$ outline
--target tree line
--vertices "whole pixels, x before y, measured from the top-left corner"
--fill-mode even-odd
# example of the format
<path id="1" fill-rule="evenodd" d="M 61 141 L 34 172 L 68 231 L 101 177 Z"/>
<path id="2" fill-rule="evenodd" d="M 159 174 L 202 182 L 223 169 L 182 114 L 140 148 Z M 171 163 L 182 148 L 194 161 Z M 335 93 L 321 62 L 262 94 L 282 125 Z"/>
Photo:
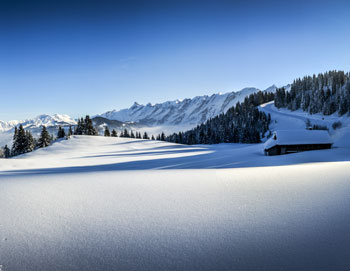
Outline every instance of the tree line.
<path id="1" fill-rule="evenodd" d="M 7 158 L 30 152 L 36 149 L 44 148 L 52 144 L 56 139 L 60 139 L 64 138 L 69 139 L 71 135 L 87 135 L 96 136 L 99 134 L 97 129 L 93 125 L 92 119 L 88 115 L 84 118 L 78 119 L 77 124 L 73 130 L 71 125 L 66 131 L 62 126 L 59 126 L 56 137 L 50 134 L 45 126 L 42 126 L 42 130 L 38 139 L 35 138 L 30 131 L 24 129 L 23 125 L 14 128 L 13 142 L 11 150 L 6 144 L 3 148 L 0 148 L 0 157 Z M 131 130 L 130 133 L 126 128 L 119 135 L 119 137 L 156 140 L 156 139 L 153 135 L 150 137 L 147 132 L 141 133 L 137 131 L 135 132 Z M 104 136 L 118 137 L 118 132 L 114 129 L 110 133 L 108 126 L 106 126 L 104 132 Z M 157 136 L 157 140 L 162 140 L 165 141 L 165 135 L 166 134 L 162 133 Z"/>
<path id="2" fill-rule="evenodd" d="M 268 130 L 271 117 L 262 112 L 257 109 L 258 105 L 268 102 L 274 99 L 274 94 L 259 91 L 245 98 L 244 102 L 238 103 L 223 114 L 221 114 L 190 130 L 185 132 L 181 132 L 166 136 L 164 132 L 154 137 L 154 134 L 150 137 L 147 132 L 141 133 L 137 131 L 136 132 L 125 129 L 119 133 L 114 129 L 110 131 L 107 125 L 104 130 L 104 136 L 119 137 L 142 139 L 147 139 L 172 142 L 186 144 L 200 144 L 233 143 L 258 143 Z M 6 158 L 30 152 L 39 148 L 44 148 L 50 145 L 55 139 L 53 135 L 50 135 L 46 127 L 42 125 L 42 130 L 38 139 L 35 139 L 29 130 L 24 130 L 23 126 L 19 124 L 19 128 L 15 127 L 14 131 L 12 148 L 10 150 L 7 145 L 2 148 L 2 156 Z M 78 119 L 77 124 L 74 128 L 74 131 L 70 125 L 66 133 L 65 129 L 59 126 L 56 139 L 66 138 L 67 139 L 72 135 L 90 135 L 94 136 L 98 135 L 98 131 L 93 125 L 92 119 L 88 115 L 84 118 Z"/>
<path id="3" fill-rule="evenodd" d="M 163 132 L 155 137 L 154 136 L 154 135 L 149 136 L 147 132 L 144 132 L 142 135 L 141 132 L 130 130 L 130 132 L 126 129 L 124 129 L 124 130 L 120 132 L 119 137 L 129 138 L 142 139 L 146 139 L 162 141 L 166 141 L 166 137 L 164 133 L 165 132 Z M 104 136 L 118 137 L 118 134 L 116 130 L 114 128 L 111 133 L 108 126 L 105 126 L 104 131 Z"/>
<path id="4" fill-rule="evenodd" d="M 274 105 L 278 108 L 287 108 L 294 111 L 294 110 L 301 109 L 311 114 L 321 113 L 325 115 L 329 115 L 338 112 L 339 117 L 350 112 L 350 74 L 343 71 L 330 71 L 325 73 L 311 76 L 307 76 L 294 80 L 289 92 L 284 88 L 277 89 Z"/>
<path id="5" fill-rule="evenodd" d="M 89 116 L 86 116 L 85 119 L 82 118 L 78 120 L 78 123 L 73 132 L 72 127 L 70 125 L 66 133 L 65 129 L 59 125 L 56 137 L 50 134 L 45 126 L 43 126 L 39 137 L 36 139 L 29 130 L 24 129 L 23 125 L 19 125 L 18 128 L 16 126 L 14 129 L 13 141 L 11 149 L 6 145 L 0 151 L 0 157 L 8 158 L 11 157 L 30 152 L 36 149 L 44 148 L 52 144 L 55 139 L 59 139 L 64 138 L 68 139 L 72 134 L 97 135 L 97 130 L 93 126 L 92 122 Z"/>
<path id="6" fill-rule="evenodd" d="M 34 138 L 32 134 L 29 130 L 25 130 L 21 124 L 19 127 L 15 127 L 14 131 L 12 148 L 10 149 L 6 144 L 2 151 L 2 157 L 7 158 L 30 152 L 36 149 L 43 148 L 49 146 L 53 140 L 53 136 L 49 134 L 45 126 L 42 127 L 42 130 L 38 139 Z"/>

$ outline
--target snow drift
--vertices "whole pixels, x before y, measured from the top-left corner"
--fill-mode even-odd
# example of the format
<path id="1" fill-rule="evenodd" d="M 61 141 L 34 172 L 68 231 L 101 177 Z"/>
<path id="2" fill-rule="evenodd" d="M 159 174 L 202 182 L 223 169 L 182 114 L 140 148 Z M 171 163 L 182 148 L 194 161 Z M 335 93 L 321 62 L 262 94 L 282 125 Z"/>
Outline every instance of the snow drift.
<path id="1" fill-rule="evenodd" d="M 349 213 L 350 199 L 348 195 L 350 190 L 350 150 L 346 147 L 287 155 L 280 159 L 262 156 L 263 144 L 250 145 L 224 144 L 209 146 L 186 146 L 156 141 L 114 138 L 78 136 L 68 140 L 63 140 L 49 147 L 11 159 L 2 160 L 0 164 L 0 263 L 4 270 L 255 270 L 346 270 L 350 268 L 350 218 Z M 256 167 L 263 164 L 269 167 Z"/>

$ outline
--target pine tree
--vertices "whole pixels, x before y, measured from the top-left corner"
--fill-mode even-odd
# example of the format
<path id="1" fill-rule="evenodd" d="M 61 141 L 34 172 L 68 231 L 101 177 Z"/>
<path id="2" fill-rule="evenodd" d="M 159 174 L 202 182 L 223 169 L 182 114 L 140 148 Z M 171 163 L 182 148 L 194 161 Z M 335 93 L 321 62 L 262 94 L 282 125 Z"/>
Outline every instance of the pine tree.
<path id="1" fill-rule="evenodd" d="M 13 138 L 13 142 L 11 150 L 11 155 L 13 156 L 17 155 L 18 143 L 17 144 L 18 131 L 17 126 L 15 126 Z"/>
<path id="2" fill-rule="evenodd" d="M 105 136 L 109 137 L 110 136 L 110 132 L 108 126 L 105 126 L 104 135 Z"/>
<path id="3" fill-rule="evenodd" d="M 80 125 L 81 135 L 85 135 L 86 133 L 86 128 L 85 121 L 83 117 L 81 117 L 80 121 Z"/>
<path id="4" fill-rule="evenodd" d="M 13 140 L 15 141 L 18 134 L 18 130 L 16 125 L 14 131 Z"/>
<path id="5" fill-rule="evenodd" d="M 68 132 L 67 136 L 70 137 L 72 134 L 73 136 L 72 126 L 69 126 Z"/>
<path id="6" fill-rule="evenodd" d="M 152 134 L 151 140 L 155 140 L 154 134 L 153 136 Z"/>
<path id="7" fill-rule="evenodd" d="M 25 131 L 26 147 L 25 152 L 30 152 L 34 150 L 35 148 L 36 142 L 32 135 L 30 131 L 26 130 L 28 131 Z"/>
<path id="8" fill-rule="evenodd" d="M 124 133 L 121 134 L 123 134 L 122 138 L 123 137 L 129 138 L 130 136 L 127 130 L 128 129 L 124 129 Z"/>
<path id="9" fill-rule="evenodd" d="M 7 145 L 5 145 L 3 149 L 4 158 L 8 158 L 12 155 L 11 154 L 10 150 Z"/>
<path id="10" fill-rule="evenodd" d="M 132 130 L 131 129 L 130 136 L 131 138 L 135 138 L 135 136 Z"/>
<path id="11" fill-rule="evenodd" d="M 22 125 L 20 125 L 18 129 L 15 129 L 14 133 L 12 150 L 11 152 L 13 156 L 22 154 L 26 152 L 27 152 L 27 143 L 25 131 Z"/>
<path id="12" fill-rule="evenodd" d="M 147 133 L 148 132 L 144 132 L 143 137 L 143 139 L 149 139 L 149 137 Z"/>
<path id="13" fill-rule="evenodd" d="M 58 139 L 66 137 L 65 136 L 65 130 L 60 126 L 59 126 L 57 134 L 57 137 Z"/>
<path id="14" fill-rule="evenodd" d="M 83 134 L 88 135 L 96 135 L 98 134 L 96 130 L 93 126 L 93 124 L 91 118 L 90 119 L 89 115 L 86 115 L 84 122 L 84 130 Z"/>
<path id="15" fill-rule="evenodd" d="M 79 119 L 78 119 L 74 134 L 77 135 L 83 135 L 85 131 L 85 130 L 84 126 L 85 127 L 83 118 Z"/>
<path id="16" fill-rule="evenodd" d="M 37 147 L 39 148 L 43 148 L 49 146 L 51 142 L 51 137 L 47 130 L 45 126 L 42 126 L 42 130 L 39 138 L 37 143 Z"/>
<path id="17" fill-rule="evenodd" d="M 113 129 L 112 132 L 111 136 L 113 137 L 117 137 L 117 133 L 115 129 Z"/>

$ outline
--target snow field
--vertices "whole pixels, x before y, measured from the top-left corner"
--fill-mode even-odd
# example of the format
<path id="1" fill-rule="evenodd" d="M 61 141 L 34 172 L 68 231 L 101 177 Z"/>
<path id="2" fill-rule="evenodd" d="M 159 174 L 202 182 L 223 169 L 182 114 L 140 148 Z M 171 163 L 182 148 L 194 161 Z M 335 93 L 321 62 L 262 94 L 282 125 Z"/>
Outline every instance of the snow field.
<path id="1" fill-rule="evenodd" d="M 81 136 L 75 136 L 69 140 L 63 140 L 49 147 L 13 159 L 1 160 L 0 169 L 0 264 L 6 270 L 274 270 L 347 270 L 350 266 L 350 215 L 350 174 L 349 149 L 345 148 L 308 152 L 277 157 L 264 157 L 260 151 L 263 144 L 252 145 L 224 144 L 209 146 L 186 146 L 169 143 L 145 140 Z"/>

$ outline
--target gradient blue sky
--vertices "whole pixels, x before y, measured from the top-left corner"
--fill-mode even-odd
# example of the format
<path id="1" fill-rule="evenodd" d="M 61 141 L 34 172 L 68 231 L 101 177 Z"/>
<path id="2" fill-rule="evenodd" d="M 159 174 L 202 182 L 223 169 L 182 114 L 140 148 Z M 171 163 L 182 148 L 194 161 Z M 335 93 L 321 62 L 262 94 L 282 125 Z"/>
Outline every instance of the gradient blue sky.
<path id="1" fill-rule="evenodd" d="M 248 85 L 264 89 L 273 84 L 281 86 L 291 82 L 294 78 L 333 69 L 350 71 L 350 1 L 219 1 L 166 1 L 64 1 L 32 1 L 0 0 L 0 120 L 30 118 L 43 113 L 55 113 L 68 114 L 74 117 L 128 107 L 135 101 L 140 103 L 157 102 L 220 92 L 236 91 Z"/>

